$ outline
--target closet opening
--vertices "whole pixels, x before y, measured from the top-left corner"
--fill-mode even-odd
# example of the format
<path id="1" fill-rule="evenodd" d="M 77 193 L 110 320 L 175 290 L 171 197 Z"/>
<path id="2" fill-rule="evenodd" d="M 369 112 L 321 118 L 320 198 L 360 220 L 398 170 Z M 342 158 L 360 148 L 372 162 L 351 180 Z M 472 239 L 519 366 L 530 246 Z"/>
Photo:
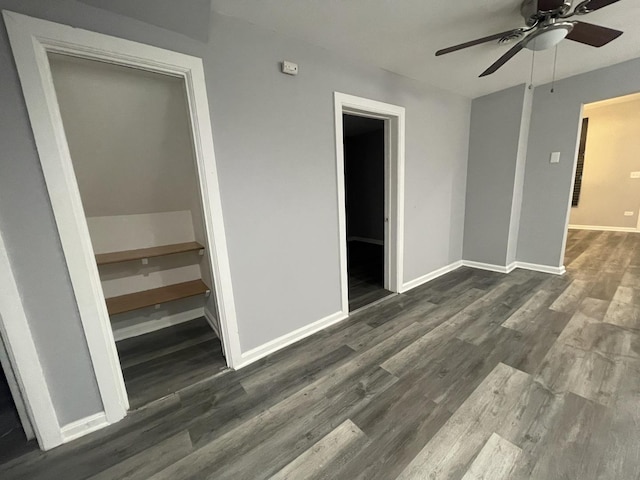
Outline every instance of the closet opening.
<path id="1" fill-rule="evenodd" d="M 102 292 L 109 315 L 130 405 L 134 409 L 216 374 L 226 368 L 221 341 L 210 254 L 203 213 L 203 200 L 196 161 L 184 78 L 55 53 L 48 53 L 53 83 L 101 283 Z"/>
<path id="2" fill-rule="evenodd" d="M 343 130 L 347 251 L 348 295 L 349 311 L 353 311 L 377 301 L 391 294 L 385 287 L 385 266 L 388 247 L 385 243 L 385 232 L 387 220 L 386 212 L 385 131 L 385 120 L 344 113 L 343 118 Z"/>

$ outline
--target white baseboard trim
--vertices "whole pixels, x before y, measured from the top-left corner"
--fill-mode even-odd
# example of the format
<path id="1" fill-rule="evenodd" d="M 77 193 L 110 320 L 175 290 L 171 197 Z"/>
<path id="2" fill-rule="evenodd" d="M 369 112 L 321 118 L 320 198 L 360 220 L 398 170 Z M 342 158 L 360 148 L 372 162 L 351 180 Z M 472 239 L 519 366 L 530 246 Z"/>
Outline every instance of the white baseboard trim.
<path id="1" fill-rule="evenodd" d="M 73 422 L 61 427 L 61 432 L 63 443 L 66 443 L 105 427 L 110 424 L 107 420 L 105 412 L 101 412 Z"/>
<path id="2" fill-rule="evenodd" d="M 459 268 L 463 265 L 463 261 L 457 261 L 427 274 L 405 283 L 402 286 L 401 293 L 408 291 L 441 276 L 446 274 Z"/>
<path id="3" fill-rule="evenodd" d="M 567 272 L 564 266 L 556 267 L 538 264 L 534 264 L 525 262 L 515 262 L 516 268 L 519 268 L 529 270 L 557 275 L 562 275 Z"/>
<path id="4" fill-rule="evenodd" d="M 472 261 L 467 260 L 463 260 L 461 265 L 465 266 L 478 269 L 495 272 L 507 274 L 512 272 L 517 266 L 517 261 L 505 266 Z"/>
<path id="5" fill-rule="evenodd" d="M 467 267 L 502 273 L 506 274 L 510 273 L 517 268 L 558 275 L 562 275 L 567 272 L 564 266 L 556 267 L 545 265 L 517 261 L 505 266 L 471 261 L 463 260 L 462 265 Z"/>
<path id="6" fill-rule="evenodd" d="M 323 329 L 348 318 L 348 313 L 340 311 L 301 328 L 270 341 L 260 346 L 242 353 L 240 362 L 234 369 L 240 369 L 266 356 L 305 338 Z M 403 284 L 402 289 L 399 293 L 403 293 L 457 269 L 463 266 L 507 274 L 518 268 L 520 268 L 559 275 L 566 273 L 564 267 L 553 267 L 523 262 L 514 262 L 505 266 L 462 260 L 453 263 Z M 210 324 L 215 325 L 210 317 L 211 313 L 205 309 L 205 315 L 208 319 Z M 217 328 L 213 327 L 215 332 Z"/>
<path id="7" fill-rule="evenodd" d="M 347 238 L 347 242 L 355 241 L 372 244 L 383 246 L 385 241 L 381 240 L 363 237 L 353 236 L 351 236 Z"/>
<path id="8" fill-rule="evenodd" d="M 114 326 L 113 331 L 114 338 L 116 342 L 156 331 L 165 328 L 183 323 L 205 316 L 204 306 L 175 314 L 124 327 L 118 328 Z"/>
<path id="9" fill-rule="evenodd" d="M 319 331 L 343 320 L 348 317 L 348 313 L 340 311 L 315 322 L 270 341 L 260 346 L 247 351 L 241 354 L 241 360 L 239 364 L 235 366 L 235 369 L 240 369 L 264 357 L 281 349 L 305 338 Z"/>
<path id="10" fill-rule="evenodd" d="M 583 230 L 604 231 L 627 232 L 635 233 L 640 231 L 640 229 L 631 227 L 626 227 L 604 226 L 579 225 L 578 225 L 569 225 L 568 228 L 575 230 Z"/>

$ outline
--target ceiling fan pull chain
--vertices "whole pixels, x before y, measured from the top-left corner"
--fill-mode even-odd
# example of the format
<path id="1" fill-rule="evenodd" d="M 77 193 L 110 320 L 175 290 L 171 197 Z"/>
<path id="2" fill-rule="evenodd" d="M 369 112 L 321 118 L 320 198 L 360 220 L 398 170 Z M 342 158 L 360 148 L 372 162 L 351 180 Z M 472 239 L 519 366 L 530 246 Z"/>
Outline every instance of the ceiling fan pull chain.
<path id="1" fill-rule="evenodd" d="M 536 51 L 534 48 L 532 51 L 532 56 L 531 71 L 529 88 L 530 90 L 533 89 L 534 70 L 535 62 L 535 55 Z M 534 41 L 533 39 L 534 45 L 536 40 L 534 39 Z"/>
<path id="2" fill-rule="evenodd" d="M 555 51 L 554 61 L 552 82 L 551 93 L 555 93 L 555 88 L 556 74 L 557 64 L 558 50 L 558 46 L 556 46 Z"/>

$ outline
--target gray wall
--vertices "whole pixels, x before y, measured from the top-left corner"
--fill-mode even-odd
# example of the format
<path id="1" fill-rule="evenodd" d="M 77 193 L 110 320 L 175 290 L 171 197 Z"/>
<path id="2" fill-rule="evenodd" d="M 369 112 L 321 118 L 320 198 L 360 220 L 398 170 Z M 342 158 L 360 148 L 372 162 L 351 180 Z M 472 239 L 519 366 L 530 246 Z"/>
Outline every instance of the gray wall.
<path id="1" fill-rule="evenodd" d="M 521 129 L 526 88 L 524 84 L 492 94 L 474 99 L 472 105 L 467 184 L 465 227 L 463 258 L 467 260 L 503 266 L 507 263 L 508 245 L 512 221 L 512 211 L 514 195 L 514 184 L 519 147 L 521 140 Z"/>
<path id="2" fill-rule="evenodd" d="M 102 407 L 66 266 L 36 150 L 13 58 L 8 42 L 4 22 L 0 22 L 0 89 L 0 213 L 0 224 L 14 275 L 23 298 L 23 303 L 59 421 L 63 425 L 77 419 L 102 411 Z M 0 7 L 37 14 L 35 2 L 1 1 Z M 50 3 L 43 1 L 40 5 Z"/>
<path id="3" fill-rule="evenodd" d="M 86 217 L 94 217 L 180 211 L 191 209 L 198 191 L 198 186 L 184 83 L 181 79 L 139 70 L 60 55 L 50 55 L 51 71 Z M 193 211 L 193 222 L 201 223 L 200 211 Z"/>
<path id="4" fill-rule="evenodd" d="M 513 201 L 512 203 L 506 264 L 509 265 L 517 260 L 517 247 L 520 230 L 520 222 L 522 207 L 522 200 L 526 160 L 529 136 L 533 98 L 533 88 L 526 88 L 524 91 L 524 101 L 522 111 L 518 149 L 515 170 L 515 174 L 513 190 Z"/>
<path id="5" fill-rule="evenodd" d="M 384 165 L 384 123 L 380 121 L 383 128 L 377 131 L 346 137 L 344 141 L 345 157 L 345 190 L 347 207 L 346 211 L 347 223 L 347 236 L 364 238 L 383 241 L 384 237 L 385 196 L 384 185 L 385 178 Z"/>
<path id="6" fill-rule="evenodd" d="M 556 83 L 555 93 L 550 93 L 550 85 L 545 85 L 535 89 L 524 184 L 522 209 L 517 257 L 520 261 L 558 267 L 563 257 L 563 242 L 572 186 L 582 105 L 614 97 L 640 92 L 640 58 L 627 62 L 565 79 Z M 561 152 L 560 164 L 549 164 L 549 155 L 555 151 Z"/>
<path id="7" fill-rule="evenodd" d="M 0 0 L 0 7 L 22 13 L 198 56 L 204 60 L 230 257 L 242 350 L 247 350 L 337 312 L 340 307 L 336 174 L 333 96 L 334 90 L 406 106 L 405 282 L 461 259 L 470 100 L 377 69 L 359 65 L 323 50 L 243 22 L 214 15 L 208 43 L 70 0 Z M 101 410 L 76 307 L 5 30 L 2 24 L 0 28 L 0 136 L 2 156 L 0 163 L 0 224 L 19 287 L 24 295 L 27 314 L 59 417 L 63 424 Z M 284 58 L 300 63 L 300 73 L 296 78 L 280 74 L 278 65 Z M 183 32 L 189 25 L 180 25 L 174 29 Z"/>
<path id="8" fill-rule="evenodd" d="M 228 18 L 215 16 L 209 50 L 204 52 L 210 90 L 215 142 L 220 169 L 222 197 L 228 236 L 231 266 L 243 350 L 250 349 L 340 310 L 335 146 L 333 92 L 338 91 L 405 106 L 407 110 L 406 178 L 405 281 L 421 276 L 460 258 L 464 209 L 464 188 L 468 138 L 469 101 L 380 70 L 352 64 L 328 52 Z M 300 74 L 295 78 L 278 73 L 278 61 L 289 59 L 300 63 Z"/>
<path id="9" fill-rule="evenodd" d="M 142 0 L 79 0 L 91 6 L 108 8 L 112 12 L 140 20 L 144 22 L 178 32 L 192 38 L 206 42 L 209 37 L 209 15 L 211 7 L 211 0 Z"/>
<path id="10" fill-rule="evenodd" d="M 582 185 L 578 205 L 571 208 L 570 225 L 605 226 L 636 229 L 638 221 L 638 210 L 640 206 L 640 179 L 630 179 L 630 172 L 640 171 L 640 100 L 630 101 L 608 105 L 585 106 L 583 117 L 589 117 L 589 122 Z M 632 211 L 634 216 L 624 216 L 625 211 Z"/>

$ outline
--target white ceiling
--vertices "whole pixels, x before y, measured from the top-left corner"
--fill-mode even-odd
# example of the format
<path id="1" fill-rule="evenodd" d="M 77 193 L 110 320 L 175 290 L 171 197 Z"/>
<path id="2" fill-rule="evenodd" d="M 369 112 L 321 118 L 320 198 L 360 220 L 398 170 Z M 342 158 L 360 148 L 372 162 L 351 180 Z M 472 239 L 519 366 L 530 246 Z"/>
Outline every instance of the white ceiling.
<path id="1" fill-rule="evenodd" d="M 519 13 L 520 0 L 213 0 L 213 10 L 224 15 L 234 16 L 339 53 L 351 58 L 470 97 L 475 97 L 529 81 L 531 69 L 531 52 L 526 49 L 494 75 L 481 79 L 477 76 L 506 51 L 508 46 L 490 43 L 440 57 L 434 57 L 435 50 L 525 25 Z M 625 31 L 624 35 L 610 44 L 599 49 L 566 40 L 561 43 L 558 53 L 558 79 L 640 57 L 640 3 L 636 0 L 623 0 L 586 16 L 573 18 Z M 553 50 L 536 53 L 535 83 L 542 84 L 552 80 Z M 300 62 L 304 69 L 304 59 L 291 59 Z"/>

